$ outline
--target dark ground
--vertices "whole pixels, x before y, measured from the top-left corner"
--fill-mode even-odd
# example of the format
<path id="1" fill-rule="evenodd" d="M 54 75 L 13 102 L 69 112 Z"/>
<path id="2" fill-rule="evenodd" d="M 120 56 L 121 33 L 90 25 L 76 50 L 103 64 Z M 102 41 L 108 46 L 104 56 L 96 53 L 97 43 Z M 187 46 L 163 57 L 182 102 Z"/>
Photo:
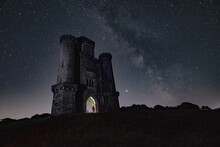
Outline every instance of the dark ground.
<path id="1" fill-rule="evenodd" d="M 30 119 L 24 119 L 15 121 L 9 120 L 2 121 L 0 124 L 0 146 L 77 146 L 112 146 L 133 146 L 174 147 L 184 147 L 188 146 L 203 147 L 215 147 L 220 146 L 220 111 L 210 110 L 157 110 L 153 110 L 123 111 L 107 113 L 89 114 L 66 115 L 55 117 L 51 117 L 47 115 Z"/>

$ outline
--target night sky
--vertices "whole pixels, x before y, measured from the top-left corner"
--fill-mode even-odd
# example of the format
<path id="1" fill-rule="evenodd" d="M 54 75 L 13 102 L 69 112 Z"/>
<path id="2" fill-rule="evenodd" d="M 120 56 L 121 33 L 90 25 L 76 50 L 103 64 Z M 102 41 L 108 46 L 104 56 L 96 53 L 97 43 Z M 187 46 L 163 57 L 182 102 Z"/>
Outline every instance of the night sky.
<path id="1" fill-rule="evenodd" d="M 129 106 L 133 104 L 143 104 L 152 107 L 158 104 L 166 106 L 175 106 L 180 104 L 185 101 L 191 102 L 200 106 L 206 105 L 212 108 L 220 107 L 220 2 L 217 0 L 128 0 L 124 1 L 114 0 L 90 0 L 86 1 L 80 0 L 55 0 L 51 1 L 41 0 L 16 1 L 12 0 L 0 0 L 0 119 L 7 117 L 16 118 L 29 117 L 35 114 L 51 113 L 52 99 L 51 85 L 56 84 L 59 56 L 59 37 L 63 34 L 71 34 L 78 37 L 83 35 L 96 42 L 95 53 L 96 57 L 103 52 L 110 52 L 113 56 L 113 68 L 115 77 L 116 87 L 120 94 L 119 98 L 120 106 Z"/>

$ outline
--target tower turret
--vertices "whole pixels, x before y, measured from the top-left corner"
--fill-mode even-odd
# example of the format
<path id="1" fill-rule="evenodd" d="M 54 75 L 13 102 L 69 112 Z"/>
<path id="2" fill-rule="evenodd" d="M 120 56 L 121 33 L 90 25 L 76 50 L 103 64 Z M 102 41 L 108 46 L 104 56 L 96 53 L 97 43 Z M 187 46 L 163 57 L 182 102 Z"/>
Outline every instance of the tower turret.
<path id="1" fill-rule="evenodd" d="M 52 114 L 53 115 L 57 115 L 67 113 L 72 113 L 76 112 L 76 92 L 78 87 L 76 84 L 76 61 L 77 63 L 76 56 L 77 51 L 76 42 L 76 38 L 71 35 L 62 35 L 60 38 L 60 43 L 61 47 L 60 52 L 60 60 L 58 70 L 57 83 L 56 85 L 52 85 L 52 91 L 54 95 L 53 97 Z"/>
<path id="2" fill-rule="evenodd" d="M 75 42 L 76 38 L 71 35 L 62 35 L 60 38 L 61 49 L 60 50 L 60 60 L 59 64 L 58 71 L 57 83 L 69 82 L 70 83 L 75 83 L 76 75 L 75 76 L 76 70 L 76 46 Z"/>
<path id="3" fill-rule="evenodd" d="M 113 72 L 111 58 L 112 60 L 112 55 L 109 53 L 103 53 L 99 55 L 99 60 L 101 61 L 102 73 L 102 79 L 105 83 L 104 84 L 106 83 L 106 85 L 102 85 L 105 87 L 105 92 L 106 90 L 109 91 L 116 91 L 114 77 Z"/>

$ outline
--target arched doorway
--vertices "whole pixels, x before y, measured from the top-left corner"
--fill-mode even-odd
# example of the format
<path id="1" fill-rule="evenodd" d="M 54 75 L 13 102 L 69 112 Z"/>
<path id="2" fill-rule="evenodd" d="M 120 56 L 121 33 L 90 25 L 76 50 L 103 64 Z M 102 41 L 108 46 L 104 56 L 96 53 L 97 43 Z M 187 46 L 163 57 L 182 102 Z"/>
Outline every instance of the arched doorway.
<path id="1" fill-rule="evenodd" d="M 87 100 L 86 103 L 86 113 L 97 113 L 98 111 L 97 104 L 95 100 L 95 99 L 90 96 Z"/>

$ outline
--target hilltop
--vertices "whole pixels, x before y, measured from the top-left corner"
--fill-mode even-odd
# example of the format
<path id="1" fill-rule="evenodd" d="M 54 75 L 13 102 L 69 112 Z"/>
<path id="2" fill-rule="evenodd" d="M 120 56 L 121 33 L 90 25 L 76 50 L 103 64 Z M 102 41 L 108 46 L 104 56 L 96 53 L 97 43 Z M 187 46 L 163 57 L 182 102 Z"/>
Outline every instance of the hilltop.
<path id="1" fill-rule="evenodd" d="M 137 105 L 129 108 L 123 108 L 119 111 L 106 113 L 98 113 L 67 115 L 63 115 L 55 117 L 52 117 L 48 114 L 40 115 L 36 115 L 30 119 L 28 118 L 19 120 L 5 119 L 0 124 L 0 146 L 165 146 L 184 146 L 220 146 L 220 116 L 220 111 L 214 110 L 186 109 L 149 109 L 146 107 Z"/>

